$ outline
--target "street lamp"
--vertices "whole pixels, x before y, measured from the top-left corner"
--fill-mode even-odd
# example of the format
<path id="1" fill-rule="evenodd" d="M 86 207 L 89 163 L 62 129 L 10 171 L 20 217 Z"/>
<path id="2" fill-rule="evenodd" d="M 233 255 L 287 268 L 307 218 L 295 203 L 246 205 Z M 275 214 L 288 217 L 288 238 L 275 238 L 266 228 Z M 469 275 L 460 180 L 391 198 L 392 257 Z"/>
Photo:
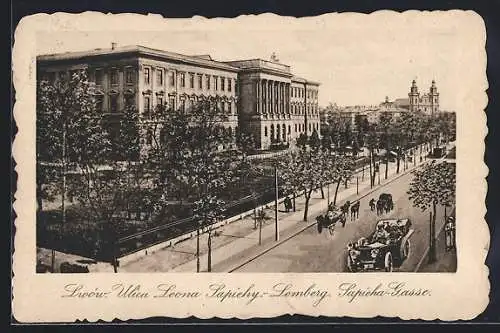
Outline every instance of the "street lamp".
<path id="1" fill-rule="evenodd" d="M 278 188 L 278 169 L 276 164 L 274 169 L 275 179 L 275 241 L 279 241 L 279 235 L 278 216 L 278 195 L 279 197 Z"/>

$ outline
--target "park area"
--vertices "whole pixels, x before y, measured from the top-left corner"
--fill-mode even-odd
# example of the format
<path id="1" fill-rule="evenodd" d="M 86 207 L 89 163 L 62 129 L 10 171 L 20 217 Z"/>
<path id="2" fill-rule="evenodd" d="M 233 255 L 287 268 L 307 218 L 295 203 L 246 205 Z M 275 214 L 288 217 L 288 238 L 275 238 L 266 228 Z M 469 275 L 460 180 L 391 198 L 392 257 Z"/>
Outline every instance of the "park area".
<path id="1" fill-rule="evenodd" d="M 193 231 L 198 228 L 198 222 L 192 215 L 191 205 L 187 202 L 180 202 L 174 199 L 157 214 L 134 210 L 113 215 L 112 222 L 93 221 L 89 210 L 75 201 L 71 202 L 65 201 L 65 215 L 63 219 L 60 198 L 55 198 L 52 202 L 44 202 L 45 209 L 38 213 L 37 222 L 37 246 L 42 248 L 53 249 L 60 252 L 77 255 L 101 261 L 111 261 L 113 257 L 120 257 Z M 263 175 L 245 179 L 229 186 L 224 199 L 226 203 L 224 213 L 225 218 L 237 215 L 274 200 L 275 194 L 274 176 L 271 168 L 272 160 L 259 160 L 254 162 L 265 171 Z M 285 194 L 280 192 L 280 197 Z"/>

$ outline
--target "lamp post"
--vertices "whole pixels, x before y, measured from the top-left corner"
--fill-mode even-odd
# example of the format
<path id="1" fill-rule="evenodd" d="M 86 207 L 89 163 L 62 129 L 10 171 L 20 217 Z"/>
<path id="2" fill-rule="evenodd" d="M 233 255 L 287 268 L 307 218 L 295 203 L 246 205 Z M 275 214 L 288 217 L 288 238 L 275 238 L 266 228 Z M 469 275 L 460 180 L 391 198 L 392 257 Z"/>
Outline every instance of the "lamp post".
<path id="1" fill-rule="evenodd" d="M 278 216 L 278 195 L 279 197 L 278 188 L 278 170 L 276 164 L 275 167 L 275 192 L 275 241 L 279 241 L 279 235 Z"/>

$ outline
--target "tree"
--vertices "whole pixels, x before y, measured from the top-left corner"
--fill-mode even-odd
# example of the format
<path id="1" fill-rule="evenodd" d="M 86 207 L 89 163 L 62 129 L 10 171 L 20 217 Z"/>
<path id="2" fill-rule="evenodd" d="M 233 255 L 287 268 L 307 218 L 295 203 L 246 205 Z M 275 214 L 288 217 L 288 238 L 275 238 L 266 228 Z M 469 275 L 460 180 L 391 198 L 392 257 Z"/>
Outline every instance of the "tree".
<path id="1" fill-rule="evenodd" d="M 279 171 L 287 187 L 288 188 L 297 189 L 299 191 L 304 193 L 305 205 L 303 220 L 307 222 L 308 214 L 309 202 L 313 191 L 321 186 L 324 181 L 321 166 L 323 156 L 307 146 L 303 146 L 297 151 L 291 151 L 282 159 L 279 167 Z"/>
<path id="2" fill-rule="evenodd" d="M 376 166 L 375 168 L 376 161 L 375 160 L 374 151 L 379 145 L 379 139 L 376 131 L 376 127 L 374 125 L 370 125 L 366 133 L 365 143 L 369 151 L 370 156 L 369 167 L 370 177 L 370 181 L 371 187 L 373 187 L 375 182 Z"/>
<path id="3" fill-rule="evenodd" d="M 211 271 L 212 225 L 223 218 L 226 202 L 224 197 L 228 184 L 232 184 L 239 180 L 235 170 L 240 166 L 231 150 L 225 149 L 233 142 L 233 138 L 224 127 L 224 121 L 228 118 L 218 107 L 216 100 L 205 100 L 199 102 L 188 110 L 170 110 L 160 118 L 165 122 L 161 125 L 162 139 L 158 161 L 162 165 L 169 168 L 163 170 L 166 179 L 171 181 L 164 183 L 166 190 L 163 192 L 168 193 L 168 183 L 176 182 L 182 189 L 186 200 L 192 203 L 194 219 L 198 222 L 197 233 L 197 271 L 200 271 L 200 246 L 199 242 L 201 229 L 206 229 L 208 236 L 207 244 L 208 248 L 208 270 Z"/>
<path id="4" fill-rule="evenodd" d="M 336 202 L 339 188 L 342 182 L 346 182 L 350 180 L 353 174 L 354 170 L 354 163 L 353 158 L 343 155 L 339 155 L 334 158 L 333 164 L 330 170 L 331 170 L 330 177 L 335 180 L 337 184 L 335 190 L 333 203 L 335 206 Z"/>
<path id="5" fill-rule="evenodd" d="M 413 171 L 414 177 L 407 192 L 414 205 L 424 211 L 432 206 L 432 216 L 430 228 L 430 251 L 429 260 L 432 262 L 436 260 L 435 235 L 435 229 L 437 205 L 449 206 L 455 201 L 456 174 L 455 165 L 450 163 L 444 162 L 437 163 L 436 161 L 433 161 L 419 170 Z"/>
<path id="6" fill-rule="evenodd" d="M 388 167 L 390 150 L 391 148 L 390 131 L 392 119 L 392 115 L 388 112 L 382 112 L 379 117 L 379 121 L 377 125 L 380 138 L 380 142 L 386 151 L 385 160 L 385 179 L 389 178 L 388 177 Z"/>

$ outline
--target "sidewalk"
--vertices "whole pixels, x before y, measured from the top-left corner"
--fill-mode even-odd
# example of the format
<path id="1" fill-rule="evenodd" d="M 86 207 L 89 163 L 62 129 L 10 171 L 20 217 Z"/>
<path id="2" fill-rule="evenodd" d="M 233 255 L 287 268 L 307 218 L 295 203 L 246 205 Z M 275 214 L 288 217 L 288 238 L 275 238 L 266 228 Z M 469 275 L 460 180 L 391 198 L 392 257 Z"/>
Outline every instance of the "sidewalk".
<path id="1" fill-rule="evenodd" d="M 305 200 L 303 196 L 296 198 L 296 212 L 284 213 L 282 204 L 279 205 L 278 220 L 280 242 L 275 242 L 274 204 L 264 210 L 268 218 L 264 223 L 262 229 L 262 245 L 259 245 L 259 230 L 254 229 L 253 214 L 213 231 L 216 235 L 212 237 L 212 271 L 223 272 L 232 270 L 237 266 L 275 246 L 290 237 L 315 224 L 315 217 L 327 209 L 328 187 L 324 187 L 325 199 L 321 199 L 321 190 L 314 192 L 309 203 L 308 221 L 304 223 L 303 218 Z M 125 272 L 196 272 L 196 237 L 194 237 L 123 265 L 118 271 Z M 337 207 L 347 200 L 355 201 L 357 197 L 368 195 L 371 191 L 369 181 L 369 167 L 365 168 L 364 174 L 360 171 L 354 175 L 347 188 L 341 183 L 337 197 Z M 380 164 L 380 185 L 383 185 L 398 176 L 408 172 L 421 164 L 418 152 L 417 156 L 417 163 L 408 162 L 408 170 L 402 160 L 400 164 L 400 173 L 396 175 L 396 163 L 389 163 L 388 174 L 389 179 L 385 180 L 385 164 Z M 201 234 L 200 239 L 200 271 L 207 271 L 207 234 Z M 331 202 L 333 200 L 336 184 L 330 184 L 329 189 Z M 374 190 L 379 187 L 379 176 L 376 174 Z M 356 192 L 356 176 L 358 180 L 359 196 Z M 111 266 L 108 271 L 113 271 Z"/>
<path id="2" fill-rule="evenodd" d="M 456 272 L 457 266 L 457 256 L 456 249 L 446 251 L 445 246 L 446 246 L 445 239 L 445 232 L 443 227 L 436 239 L 436 261 L 430 265 L 428 262 L 428 254 L 424 257 L 424 262 L 418 271 L 419 272 L 425 272 L 434 273 L 443 272 L 452 273 Z"/>

